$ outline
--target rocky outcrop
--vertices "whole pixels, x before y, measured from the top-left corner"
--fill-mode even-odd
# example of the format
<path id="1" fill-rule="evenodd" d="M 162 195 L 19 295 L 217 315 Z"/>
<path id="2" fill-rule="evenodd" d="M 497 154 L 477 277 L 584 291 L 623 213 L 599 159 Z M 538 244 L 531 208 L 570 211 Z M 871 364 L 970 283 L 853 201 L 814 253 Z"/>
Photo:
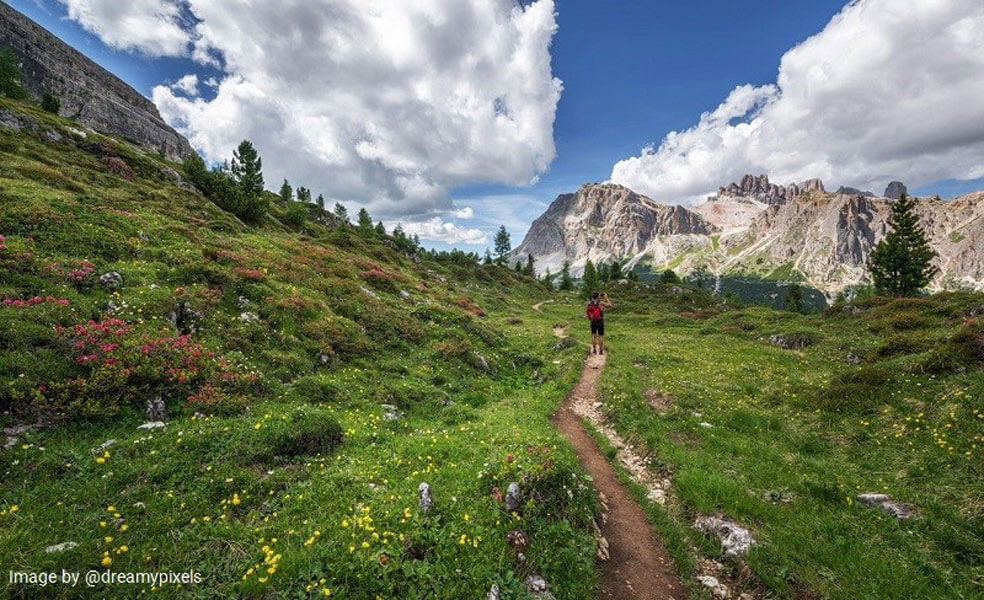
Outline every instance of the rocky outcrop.
<path id="1" fill-rule="evenodd" d="M 159 153 L 172 160 L 179 160 L 193 152 L 189 142 L 162 119 L 155 105 L 113 74 L 104 69 L 5 3 L 0 1 L 0 46 L 10 47 L 20 62 L 25 87 L 36 99 L 46 92 L 54 93 L 61 101 L 61 115 L 76 119 L 80 123 L 102 133 L 118 136 Z"/>
<path id="2" fill-rule="evenodd" d="M 903 195 L 907 195 L 908 193 L 907 187 L 901 182 L 897 181 L 891 181 L 885 189 L 884 197 L 895 200 L 898 200 Z"/>
<path id="3" fill-rule="evenodd" d="M 732 183 L 727 186 L 719 188 L 717 197 L 725 197 L 751 199 L 769 205 L 781 204 L 802 194 L 815 191 L 825 192 L 821 179 L 810 179 L 797 184 L 793 183 L 786 186 L 781 186 L 770 182 L 768 176 L 764 174 L 757 176 L 748 174 L 743 177 L 740 183 Z"/>
<path id="4" fill-rule="evenodd" d="M 874 193 L 869 191 L 865 191 L 852 187 L 840 186 L 834 194 L 843 195 L 848 195 L 868 197 L 875 197 Z"/>
<path id="5" fill-rule="evenodd" d="M 630 258 L 643 254 L 675 252 L 680 250 L 692 235 L 703 241 L 718 230 L 697 213 L 684 207 L 663 205 L 617 184 L 589 184 L 581 187 L 575 194 L 562 194 L 552 203 L 545 213 L 533 222 L 525 239 L 512 255 L 510 261 L 524 259 L 529 253 L 535 257 L 538 273 L 548 269 L 555 273 L 565 261 L 569 261 L 575 274 L 580 273 L 587 260 L 605 262 L 617 258 Z"/>

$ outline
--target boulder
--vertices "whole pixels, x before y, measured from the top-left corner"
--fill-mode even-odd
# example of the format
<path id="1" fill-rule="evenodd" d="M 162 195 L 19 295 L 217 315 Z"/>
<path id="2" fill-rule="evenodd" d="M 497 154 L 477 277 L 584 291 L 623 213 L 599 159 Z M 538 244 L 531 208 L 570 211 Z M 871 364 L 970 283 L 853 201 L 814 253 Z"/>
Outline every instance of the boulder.
<path id="1" fill-rule="evenodd" d="M 727 598 L 729 593 L 727 587 L 719 581 L 716 577 L 710 576 L 698 576 L 697 581 L 707 588 L 710 592 L 712 596 L 720 600 L 723 600 Z"/>
<path id="2" fill-rule="evenodd" d="M 158 394 L 147 399 L 146 406 L 146 416 L 149 422 L 167 422 L 167 414 L 166 405 L 162 398 L 162 396 Z"/>
<path id="3" fill-rule="evenodd" d="M 735 557 L 744 555 L 756 541 L 749 531 L 732 521 L 719 517 L 700 517 L 695 522 L 695 528 L 704 533 L 717 537 L 722 545 L 722 550 L 725 555 Z"/>
<path id="4" fill-rule="evenodd" d="M 104 274 L 99 277 L 99 283 L 104 289 L 111 290 L 116 290 L 122 288 L 124 283 L 123 277 L 120 273 L 113 271 Z"/>
<path id="5" fill-rule="evenodd" d="M 72 541 L 68 541 L 46 547 L 44 552 L 49 554 L 62 552 L 74 549 L 78 546 L 78 543 Z"/>
<path id="6" fill-rule="evenodd" d="M 161 421 L 151 421 L 140 425 L 136 428 L 139 430 L 146 430 L 161 429 L 166 428 L 166 423 Z"/>
<path id="7" fill-rule="evenodd" d="M 242 312 L 239 316 L 239 321 L 246 323 L 254 323 L 259 322 L 260 318 L 255 312 Z"/>
<path id="8" fill-rule="evenodd" d="M 421 482 L 418 487 L 418 506 L 421 513 L 425 515 L 429 514 L 433 508 L 433 504 L 434 504 L 430 485 L 424 482 Z"/>
<path id="9" fill-rule="evenodd" d="M 549 586 L 543 577 L 539 575 L 530 575 L 525 582 L 527 590 L 535 599 L 542 600 L 554 600 L 555 598 L 550 591 Z"/>
<path id="10" fill-rule="evenodd" d="M 509 484 L 505 498 L 505 502 L 507 510 L 511 511 L 516 511 L 520 508 L 521 504 L 520 488 L 517 482 L 513 482 Z"/>
<path id="11" fill-rule="evenodd" d="M 199 332 L 202 328 L 201 323 L 204 318 L 202 314 L 194 309 L 188 301 L 181 301 L 171 312 L 168 317 L 173 327 L 182 335 L 189 335 Z"/>
<path id="12" fill-rule="evenodd" d="M 815 344 L 817 340 L 812 335 L 806 334 L 777 334 L 771 336 L 769 339 L 770 344 L 788 350 L 798 350 Z"/>
<path id="13" fill-rule="evenodd" d="M 864 493 L 856 496 L 856 500 L 863 505 L 872 508 L 876 508 L 900 520 L 904 520 L 910 518 L 913 514 L 912 508 L 906 505 L 894 501 L 891 497 L 886 494 L 880 493 Z"/>
<path id="14" fill-rule="evenodd" d="M 500 600 L 501 596 L 499 587 L 495 584 L 493 584 L 490 589 L 486 597 L 486 600 Z"/>

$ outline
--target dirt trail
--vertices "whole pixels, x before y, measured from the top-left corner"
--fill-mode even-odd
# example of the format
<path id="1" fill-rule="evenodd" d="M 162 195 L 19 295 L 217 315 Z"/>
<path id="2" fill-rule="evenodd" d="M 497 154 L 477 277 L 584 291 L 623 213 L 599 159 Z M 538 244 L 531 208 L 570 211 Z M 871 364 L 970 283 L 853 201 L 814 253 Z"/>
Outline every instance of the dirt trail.
<path id="1" fill-rule="evenodd" d="M 538 312 L 542 312 L 541 307 L 545 304 L 552 303 L 555 301 L 553 300 L 547 300 L 535 304 L 531 307 L 534 311 Z"/>
<path id="2" fill-rule="evenodd" d="M 554 416 L 554 424 L 570 441 L 581 463 L 593 478 L 594 487 L 601 493 L 605 515 L 600 528 L 602 536 L 607 540 L 609 558 L 602 566 L 602 577 L 599 596 L 600 600 L 683 600 L 688 595 L 673 570 L 672 562 L 663 546 L 656 538 L 641 508 L 621 482 L 595 442 L 582 427 L 576 406 L 593 405 L 597 400 L 597 385 L 607 355 L 589 355 L 585 361 L 580 380 L 568 396 L 563 406 Z"/>

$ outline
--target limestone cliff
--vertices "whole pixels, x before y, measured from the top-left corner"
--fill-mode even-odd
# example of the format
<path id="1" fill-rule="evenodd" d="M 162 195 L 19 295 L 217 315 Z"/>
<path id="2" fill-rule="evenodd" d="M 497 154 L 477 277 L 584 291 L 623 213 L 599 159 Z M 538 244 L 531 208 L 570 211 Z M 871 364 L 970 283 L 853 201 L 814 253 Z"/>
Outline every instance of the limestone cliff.
<path id="1" fill-rule="evenodd" d="M 0 0 L 0 46 L 10 47 L 20 61 L 26 89 L 36 98 L 49 91 L 61 100 L 61 115 L 76 119 L 79 123 L 102 133 L 116 135 L 160 153 L 172 160 L 179 160 L 193 151 L 188 141 L 164 121 L 153 103 L 117 77 L 101 67 L 5 3 Z"/>

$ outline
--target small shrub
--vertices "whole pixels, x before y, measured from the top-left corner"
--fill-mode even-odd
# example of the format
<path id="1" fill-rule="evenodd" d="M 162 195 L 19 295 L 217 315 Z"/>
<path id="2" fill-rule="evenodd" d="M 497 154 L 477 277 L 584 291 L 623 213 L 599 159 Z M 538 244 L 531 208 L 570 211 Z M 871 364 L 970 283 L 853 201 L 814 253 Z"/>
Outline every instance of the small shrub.
<path id="1" fill-rule="evenodd" d="M 284 224 L 294 229 L 299 230 L 304 226 L 307 221 L 309 214 L 308 208 L 304 203 L 298 202 L 290 202 L 285 212 L 283 219 Z"/>
<path id="2" fill-rule="evenodd" d="M 252 456 L 255 460 L 269 461 L 275 458 L 290 459 L 303 456 L 329 455 L 343 440 L 343 431 L 338 422 L 328 414 L 312 410 L 302 410 L 285 417 L 269 419 L 261 422 L 254 440 Z"/>
<path id="3" fill-rule="evenodd" d="M 134 180 L 134 172 L 124 160 L 118 157 L 112 156 L 107 156 L 102 158 L 102 162 L 110 173 L 128 181 Z"/>
<path id="4" fill-rule="evenodd" d="M 49 92 L 42 96 L 40 107 L 45 111 L 57 115 L 59 114 L 61 106 L 61 102 L 56 96 Z"/>
<path id="5" fill-rule="evenodd" d="M 889 385 L 893 382 L 892 372 L 884 368 L 871 366 L 855 369 L 832 378 L 826 389 L 820 391 L 817 401 L 819 408 L 831 412 L 854 414 L 869 414 L 875 412 L 878 408 L 888 397 L 890 393 Z"/>

